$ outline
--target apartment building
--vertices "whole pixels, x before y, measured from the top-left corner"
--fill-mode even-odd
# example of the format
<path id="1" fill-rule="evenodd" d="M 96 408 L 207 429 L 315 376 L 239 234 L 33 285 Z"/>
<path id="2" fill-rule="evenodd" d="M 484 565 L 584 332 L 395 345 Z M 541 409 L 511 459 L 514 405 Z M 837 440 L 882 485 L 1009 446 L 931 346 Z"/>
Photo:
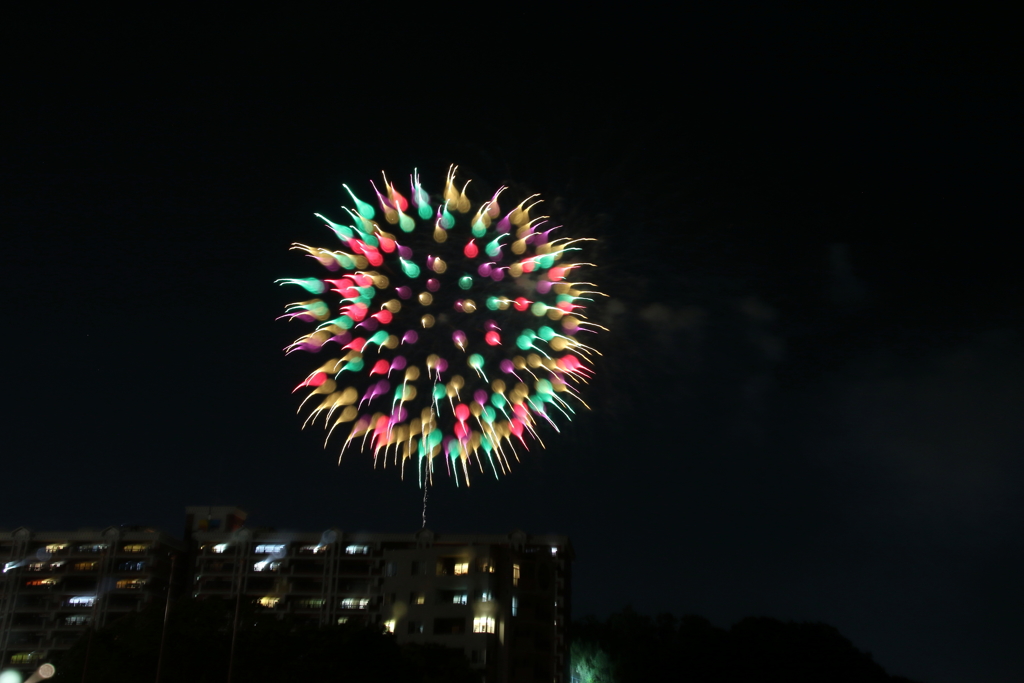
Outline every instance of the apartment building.
<path id="1" fill-rule="evenodd" d="M 520 531 L 496 535 L 438 534 L 426 529 L 414 534 L 348 532 L 334 528 L 318 532 L 292 532 L 245 527 L 246 513 L 235 507 L 187 507 L 184 541 L 177 541 L 157 532 L 122 528 L 66 533 L 33 533 L 23 528 L 0 536 L 0 558 L 7 568 L 0 586 L 0 668 L 14 666 L 27 671 L 75 642 L 91 623 L 99 627 L 123 612 L 142 609 L 153 600 L 164 600 L 175 557 L 181 585 L 190 587 L 193 598 L 244 601 L 275 614 L 312 625 L 331 625 L 348 622 L 377 625 L 393 633 L 399 643 L 434 643 L 461 650 L 487 683 L 569 682 L 569 655 L 566 629 L 571 617 L 571 545 L 564 535 L 529 535 Z"/>
<path id="2" fill-rule="evenodd" d="M 137 527 L 110 527 L 102 530 L 82 530 L 71 532 L 35 532 L 22 528 L 0 534 L 0 669 L 15 668 L 26 674 L 73 645 L 91 624 L 99 627 L 128 612 L 140 611 L 152 602 L 165 600 L 175 559 L 184 555 L 184 542 L 154 530 Z"/>

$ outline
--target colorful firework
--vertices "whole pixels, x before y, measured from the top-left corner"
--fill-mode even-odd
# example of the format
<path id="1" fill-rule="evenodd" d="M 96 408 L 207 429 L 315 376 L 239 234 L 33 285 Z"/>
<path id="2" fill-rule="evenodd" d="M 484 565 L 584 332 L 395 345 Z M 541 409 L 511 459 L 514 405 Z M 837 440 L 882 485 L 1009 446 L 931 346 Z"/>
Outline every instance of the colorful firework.
<path id="1" fill-rule="evenodd" d="M 443 194 L 434 201 L 422 187 L 416 171 L 410 178 L 409 200 L 384 176 L 383 193 L 372 183 L 383 222 L 377 222 L 378 210 L 344 186 L 355 206 L 344 209 L 348 225 L 318 215 L 344 244 L 340 251 L 294 243 L 292 248 L 306 253 L 330 273 L 327 277 L 282 279 L 281 284 L 297 285 L 316 297 L 338 295 L 337 304 L 318 298 L 288 304 L 284 318 L 317 323 L 316 329 L 285 348 L 287 353 L 335 348 L 338 355 L 319 366 L 294 390 L 310 389 L 299 408 L 317 400 L 302 427 L 323 419 L 328 436 L 349 429 L 338 460 L 351 445 L 373 453 L 374 464 L 399 466 L 404 477 L 406 463 L 415 457 L 421 485 L 433 477 L 436 457 L 444 455 L 445 469 L 468 484 L 472 470 L 504 474 L 533 439 L 543 446 L 537 427 L 543 421 L 558 431 L 557 421 L 571 418 L 580 399 L 578 388 L 592 374 L 590 360 L 596 351 L 576 338 L 603 328 L 585 318 L 585 306 L 598 294 L 592 283 L 577 281 L 579 271 L 592 264 L 570 261 L 585 240 L 559 236 L 560 226 L 550 226 L 546 216 L 530 216 L 542 201 L 532 194 L 502 216 L 499 200 L 504 186 L 473 210 L 465 185 L 457 188 L 454 165 L 449 171 Z"/>

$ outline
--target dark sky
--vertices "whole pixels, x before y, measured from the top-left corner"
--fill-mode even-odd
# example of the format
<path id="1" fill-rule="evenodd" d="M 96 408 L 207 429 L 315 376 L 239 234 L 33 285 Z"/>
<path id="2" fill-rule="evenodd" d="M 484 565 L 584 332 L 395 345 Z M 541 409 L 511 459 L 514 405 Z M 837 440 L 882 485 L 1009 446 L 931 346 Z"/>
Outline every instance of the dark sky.
<path id="1" fill-rule="evenodd" d="M 239 504 L 257 526 L 411 532 L 419 528 L 420 491 L 356 454 L 336 466 L 336 449 L 322 450 L 320 432 L 300 433 L 292 387 L 324 357 L 282 355 L 297 328 L 274 319 L 294 297 L 273 285 L 275 278 L 316 274 L 287 247 L 293 242 L 329 245 L 333 238 L 311 214 L 338 212 L 344 183 L 363 188 L 383 170 L 400 178 L 417 166 L 428 188 L 438 192 L 453 161 L 483 189 L 506 183 L 544 196 L 551 212 L 579 236 L 595 236 L 593 277 L 611 297 L 594 315 L 612 329 L 597 342 L 604 355 L 584 414 L 499 482 L 479 477 L 469 491 L 443 480 L 430 496 L 430 526 L 437 531 L 566 533 L 576 546 L 575 612 L 605 615 L 628 604 L 643 612 L 701 613 L 723 627 L 748 614 L 828 622 L 891 672 L 926 681 L 1018 681 L 1024 674 L 1024 463 L 1024 300 L 1020 272 L 1020 96 L 1011 65 L 1021 57 L 1004 16 L 824 11 L 785 15 L 737 9 L 669 17 L 658 13 L 556 16 L 518 11 L 417 16 L 379 6 L 338 15 L 96 15 L 53 12 L 8 27 L 0 211 L 5 309 L 1 527 L 67 528 L 141 522 L 179 533 L 185 504 Z"/>

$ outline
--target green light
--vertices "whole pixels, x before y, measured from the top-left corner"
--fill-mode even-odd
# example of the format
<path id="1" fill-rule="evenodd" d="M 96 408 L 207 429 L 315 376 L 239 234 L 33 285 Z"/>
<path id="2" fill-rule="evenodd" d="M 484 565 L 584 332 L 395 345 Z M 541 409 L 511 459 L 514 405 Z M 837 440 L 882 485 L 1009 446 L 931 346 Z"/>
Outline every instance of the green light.
<path id="1" fill-rule="evenodd" d="M 545 326 L 541 326 L 538 331 L 538 335 L 545 341 L 549 341 L 557 335 L 551 327 Z"/>
<path id="2" fill-rule="evenodd" d="M 535 317 L 541 317 L 545 315 L 548 309 L 547 305 L 542 302 L 535 302 L 531 307 L 531 311 Z"/>
<path id="3" fill-rule="evenodd" d="M 483 367 L 484 363 L 484 359 L 482 355 L 478 354 L 471 354 L 468 359 L 468 365 L 475 370 L 479 370 Z"/>
<path id="4" fill-rule="evenodd" d="M 354 320 L 350 316 L 346 315 L 343 315 L 330 321 L 330 324 L 333 324 L 345 330 L 351 329 L 354 324 Z"/>
<path id="5" fill-rule="evenodd" d="M 482 217 L 473 224 L 472 229 L 472 233 L 474 237 L 478 238 L 482 238 L 486 233 L 487 227 L 484 223 Z"/>
<path id="6" fill-rule="evenodd" d="M 409 216 L 400 211 L 399 212 L 399 225 L 401 230 L 406 233 L 411 233 L 415 227 L 415 221 Z"/>
<path id="7" fill-rule="evenodd" d="M 379 346 L 383 345 L 389 337 L 388 332 L 384 330 L 380 330 L 367 340 L 366 345 L 375 344 Z"/>
<path id="8" fill-rule="evenodd" d="M 353 192 L 346 184 L 341 184 L 348 192 L 356 206 L 358 213 L 368 219 L 373 219 L 375 215 L 375 210 L 373 206 L 364 202 L 356 197 Z"/>
<path id="9" fill-rule="evenodd" d="M 432 396 L 435 401 L 443 400 L 446 396 L 446 389 L 445 385 L 440 383 L 436 383 L 433 387 L 432 392 Z"/>
<path id="10" fill-rule="evenodd" d="M 538 396 L 551 395 L 554 391 L 553 387 L 550 381 L 542 378 L 543 379 L 538 379 L 535 386 Z"/>
<path id="11" fill-rule="evenodd" d="M 554 255 L 550 254 L 546 254 L 541 256 L 537 261 L 539 265 L 542 269 L 548 269 L 552 267 L 555 263 L 555 259 Z"/>
<path id="12" fill-rule="evenodd" d="M 532 342 L 532 338 L 525 335 L 520 335 L 517 339 L 516 343 L 519 349 L 524 350 L 524 351 L 528 350 L 533 346 Z"/>
<path id="13" fill-rule="evenodd" d="M 421 194 L 420 205 L 418 208 L 418 215 L 421 220 L 428 220 L 431 216 L 431 209 L 428 202 L 423 199 Z"/>
<path id="14" fill-rule="evenodd" d="M 500 301 L 498 297 L 492 296 L 486 300 L 486 305 L 488 309 L 493 311 L 500 309 Z"/>
<path id="15" fill-rule="evenodd" d="M 496 238 L 487 244 L 485 251 L 490 258 L 497 258 L 500 252 L 500 241 L 508 235 L 506 234 L 499 234 Z"/>
<path id="16" fill-rule="evenodd" d="M 497 393 L 493 393 L 490 397 L 490 401 L 493 406 L 499 409 L 503 409 L 507 403 L 507 401 L 503 394 Z"/>
<path id="17" fill-rule="evenodd" d="M 483 420 L 488 424 L 493 423 L 496 418 L 496 411 L 490 406 L 483 406 L 482 416 Z"/>
<path id="18" fill-rule="evenodd" d="M 420 274 L 420 270 L 419 266 L 412 262 L 400 258 L 401 267 L 405 275 L 410 278 L 417 278 Z"/>
<path id="19" fill-rule="evenodd" d="M 463 275 L 458 282 L 460 288 L 464 290 L 470 290 L 473 284 L 473 280 L 471 276 L 467 275 Z"/>
<path id="20" fill-rule="evenodd" d="M 450 230 L 454 225 L 454 218 L 448 211 L 446 203 L 443 209 L 441 218 L 440 222 L 442 227 L 446 230 Z"/>
<path id="21" fill-rule="evenodd" d="M 326 222 L 331 229 L 342 238 L 345 239 L 352 237 L 354 233 L 351 227 L 338 224 L 326 218 L 320 214 L 316 213 L 314 215 Z"/>

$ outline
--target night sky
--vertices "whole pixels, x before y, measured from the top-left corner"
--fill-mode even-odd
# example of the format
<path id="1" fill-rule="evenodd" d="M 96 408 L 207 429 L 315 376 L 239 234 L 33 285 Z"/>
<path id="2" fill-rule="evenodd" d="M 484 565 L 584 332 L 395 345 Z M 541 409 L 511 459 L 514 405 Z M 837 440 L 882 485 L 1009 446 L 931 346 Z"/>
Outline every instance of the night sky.
<path id="1" fill-rule="evenodd" d="M 563 532 L 575 545 L 574 612 L 602 616 L 622 608 L 702 614 L 723 627 L 750 615 L 827 622 L 891 672 L 928 682 L 1024 679 L 1024 292 L 1020 270 L 1020 93 L 1011 65 L 1022 57 L 1005 16 L 823 11 L 784 15 L 739 9 L 705 14 L 554 15 L 511 9 L 415 16 L 382 5 L 335 15 L 186 15 L 184 8 L 139 16 L 51 13 L 7 26 L 0 198 L 4 381 L 0 528 L 54 529 L 145 523 L 180 535 L 185 505 L 232 504 L 249 511 L 251 524 L 282 529 L 414 532 L 420 525 L 421 492 L 392 469 L 373 471 L 371 457 L 322 449 L 322 430 L 301 432 L 293 386 L 329 356 L 281 352 L 304 328 L 275 319 L 295 296 L 273 280 L 316 275 L 316 264 L 287 249 L 292 242 L 330 246 L 334 239 L 312 213 L 340 214 L 343 182 L 362 189 L 383 170 L 401 179 L 417 167 L 428 190 L 440 192 L 450 162 L 482 193 L 503 183 L 546 199 L 546 210 L 576 236 L 599 238 L 587 255 L 607 299 L 592 315 L 612 330 L 595 343 L 604 354 L 586 398 L 591 408 L 500 481 L 478 476 L 469 490 L 443 478 L 430 495 L 429 526 L 438 532 Z"/>

